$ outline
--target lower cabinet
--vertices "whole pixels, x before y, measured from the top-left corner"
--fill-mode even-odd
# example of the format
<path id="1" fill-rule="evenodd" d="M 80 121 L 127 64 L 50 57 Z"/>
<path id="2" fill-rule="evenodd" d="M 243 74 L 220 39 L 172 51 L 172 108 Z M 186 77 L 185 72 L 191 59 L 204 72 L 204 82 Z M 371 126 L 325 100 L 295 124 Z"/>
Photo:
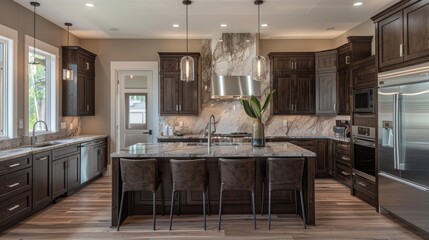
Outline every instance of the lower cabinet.
<path id="1" fill-rule="evenodd" d="M 107 165 L 107 146 L 105 142 L 103 142 L 103 143 L 94 147 L 95 157 L 94 155 L 95 160 L 93 162 L 94 176 L 96 176 L 100 174 L 106 169 Z"/>
<path id="2" fill-rule="evenodd" d="M 33 202 L 32 207 L 33 205 L 33 210 L 37 211 L 43 208 L 51 203 L 52 191 L 51 184 L 52 166 L 51 151 L 47 151 L 33 155 Z"/>
<path id="3" fill-rule="evenodd" d="M 333 170 L 334 177 L 340 182 L 344 184 L 345 186 L 350 187 L 352 182 L 352 178 L 351 157 L 350 159 L 351 154 L 350 143 L 335 141 L 334 141 L 332 150 L 333 164 L 334 169 Z"/>
<path id="4" fill-rule="evenodd" d="M 361 199 L 374 207 L 376 207 L 377 203 L 376 196 L 377 186 L 374 182 L 354 174 L 353 175 L 353 182 L 352 195 L 353 195 Z"/>
<path id="5" fill-rule="evenodd" d="M 79 145 L 70 146 L 53 150 L 52 172 L 52 198 L 54 199 L 68 192 L 80 187 L 80 158 Z"/>

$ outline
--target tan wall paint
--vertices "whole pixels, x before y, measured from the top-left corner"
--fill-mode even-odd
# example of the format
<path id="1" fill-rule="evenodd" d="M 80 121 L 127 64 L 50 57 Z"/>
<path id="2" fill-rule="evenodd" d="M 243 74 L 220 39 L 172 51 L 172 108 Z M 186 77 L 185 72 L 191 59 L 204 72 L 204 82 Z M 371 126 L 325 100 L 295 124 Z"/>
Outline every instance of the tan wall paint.
<path id="1" fill-rule="evenodd" d="M 333 47 L 332 40 L 330 39 L 261 39 L 260 48 L 261 54 L 266 55 L 270 52 L 315 52 L 330 49 Z"/>
<path id="2" fill-rule="evenodd" d="M 12 0 L 1 0 L 0 13 L 0 24 L 18 31 L 18 97 L 18 119 L 24 119 L 24 86 L 25 88 L 24 81 L 25 80 L 24 73 L 25 69 L 24 65 L 25 43 L 25 35 L 33 36 L 33 12 L 16 3 Z M 60 46 L 67 44 L 67 32 L 66 30 L 39 16 L 36 17 L 36 38 L 39 40 L 56 47 L 59 47 L 61 52 Z M 70 45 L 79 45 L 81 40 L 70 33 Z M 60 70 L 61 64 L 61 57 L 60 59 L 60 65 L 58 70 Z M 40 9 L 43 5 L 39 7 Z"/>
<path id="3" fill-rule="evenodd" d="M 372 20 L 370 19 L 366 21 L 344 33 L 333 40 L 333 47 L 338 47 L 348 42 L 347 40 L 347 36 L 373 36 L 372 43 L 372 55 L 376 54 L 375 53 L 375 26 Z"/>

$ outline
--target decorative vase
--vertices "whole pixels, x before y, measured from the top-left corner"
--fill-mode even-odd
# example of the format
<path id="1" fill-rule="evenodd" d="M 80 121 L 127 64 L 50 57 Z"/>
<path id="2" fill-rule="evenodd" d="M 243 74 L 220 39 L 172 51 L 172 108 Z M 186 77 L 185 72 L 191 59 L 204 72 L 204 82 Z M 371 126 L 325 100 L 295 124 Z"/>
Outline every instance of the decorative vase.
<path id="1" fill-rule="evenodd" d="M 264 126 L 264 125 L 259 118 L 255 118 L 253 122 L 252 141 L 252 146 L 255 147 L 261 147 L 265 146 Z"/>

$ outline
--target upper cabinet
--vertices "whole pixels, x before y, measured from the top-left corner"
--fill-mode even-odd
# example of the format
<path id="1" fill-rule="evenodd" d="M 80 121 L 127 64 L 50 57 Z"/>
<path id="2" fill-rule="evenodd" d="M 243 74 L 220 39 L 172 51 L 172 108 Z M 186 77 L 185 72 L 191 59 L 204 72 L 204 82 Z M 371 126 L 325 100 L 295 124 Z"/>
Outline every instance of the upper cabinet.
<path id="1" fill-rule="evenodd" d="M 371 56 L 364 59 L 355 62 L 352 68 L 352 84 L 354 89 L 367 88 L 372 88 L 377 86 L 377 74 L 375 60 L 375 56 Z"/>
<path id="2" fill-rule="evenodd" d="M 338 102 L 337 110 L 339 115 L 351 115 L 352 91 L 351 72 L 351 68 L 353 64 L 357 61 L 365 58 L 371 56 L 371 48 L 372 36 L 350 36 L 347 43 L 337 48 L 338 52 L 338 86 L 337 90 Z"/>
<path id="3" fill-rule="evenodd" d="M 273 95 L 273 102 L 272 113 L 276 115 L 299 114 L 315 114 L 315 83 L 314 68 L 315 62 L 314 57 L 314 53 L 270 53 L 269 55 L 271 63 L 271 75 L 272 87 L 276 90 Z"/>
<path id="4" fill-rule="evenodd" d="M 330 51 L 319 52 L 315 53 L 316 75 L 316 111 L 315 109 L 317 115 L 337 115 L 337 108 L 336 110 L 337 103 L 337 50 L 328 50 Z"/>
<path id="5" fill-rule="evenodd" d="M 429 0 L 411 0 L 407 1 L 401 1 L 372 18 L 375 23 L 376 29 L 376 44 L 378 56 L 378 64 L 379 72 L 398 68 L 428 61 L 429 59 L 429 23 Z"/>
<path id="6" fill-rule="evenodd" d="M 73 80 L 62 80 L 62 116 L 91 116 L 95 115 L 95 61 L 96 55 L 82 48 L 75 46 L 62 46 L 62 63 L 63 69 L 71 69 L 73 72 Z"/>
<path id="7" fill-rule="evenodd" d="M 189 53 L 190 56 L 194 58 L 195 80 L 190 82 L 185 82 L 180 80 L 180 61 L 182 57 L 186 55 L 186 53 L 159 53 L 160 59 L 160 115 L 198 115 L 200 108 L 200 98 L 198 65 L 200 54 L 198 53 Z"/>

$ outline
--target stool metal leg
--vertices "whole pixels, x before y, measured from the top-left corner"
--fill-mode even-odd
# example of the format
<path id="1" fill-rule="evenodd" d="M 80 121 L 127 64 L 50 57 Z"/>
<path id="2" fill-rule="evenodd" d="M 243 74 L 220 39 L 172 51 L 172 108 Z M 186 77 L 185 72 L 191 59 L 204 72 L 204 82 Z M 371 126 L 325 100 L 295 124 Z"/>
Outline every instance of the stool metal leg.
<path id="1" fill-rule="evenodd" d="M 255 195 L 253 191 L 251 192 L 252 198 L 252 205 L 253 221 L 254 229 L 256 229 L 256 216 L 255 201 Z"/>
<path id="2" fill-rule="evenodd" d="M 307 228 L 306 219 L 304 204 L 303 195 L 302 191 L 300 189 L 299 193 L 300 192 L 301 203 L 302 217 L 304 222 L 304 226 L 305 230 Z"/>
<path id="3" fill-rule="evenodd" d="M 204 230 L 206 230 L 206 204 L 205 197 L 205 193 L 203 190 L 203 210 L 204 226 Z"/>
<path id="4" fill-rule="evenodd" d="M 268 197 L 268 221 L 269 229 L 271 229 L 271 190 L 269 190 Z"/>
<path id="5" fill-rule="evenodd" d="M 264 198 L 265 186 L 264 182 L 262 182 L 262 186 L 261 197 L 261 216 L 263 216 L 264 210 Z"/>
<path id="6" fill-rule="evenodd" d="M 207 187 L 207 196 L 208 202 L 207 213 L 210 217 L 210 207 L 211 205 L 210 202 L 211 204 L 210 199 L 210 189 L 211 188 Z"/>
<path id="7" fill-rule="evenodd" d="M 175 196 L 175 192 L 173 190 L 172 193 L 171 200 L 170 215 L 169 229 L 171 232 L 172 226 L 172 218 L 174 207 Z"/>
<path id="8" fill-rule="evenodd" d="M 221 220 L 222 208 L 223 188 L 223 184 L 221 184 L 220 193 L 219 208 L 219 212 L 218 225 L 218 229 L 220 232 L 221 226 Z"/>
<path id="9" fill-rule="evenodd" d="M 299 212 L 299 205 L 298 201 L 299 201 L 298 191 L 296 190 L 294 190 L 295 202 L 295 206 L 296 214 L 300 213 Z"/>
<path id="10" fill-rule="evenodd" d="M 117 231 L 119 231 L 120 226 L 121 222 L 122 212 L 123 211 L 124 199 L 125 192 L 123 190 L 122 193 L 120 206 L 120 209 L 118 217 L 117 226 Z"/>
<path id="11" fill-rule="evenodd" d="M 155 232 L 156 226 L 156 205 L 155 207 L 156 203 L 156 192 L 153 192 L 153 229 Z"/>
<path id="12" fill-rule="evenodd" d="M 161 182 L 161 204 L 162 210 L 161 208 L 162 216 L 164 216 L 164 206 L 165 208 L 164 203 L 164 191 L 163 182 Z"/>

